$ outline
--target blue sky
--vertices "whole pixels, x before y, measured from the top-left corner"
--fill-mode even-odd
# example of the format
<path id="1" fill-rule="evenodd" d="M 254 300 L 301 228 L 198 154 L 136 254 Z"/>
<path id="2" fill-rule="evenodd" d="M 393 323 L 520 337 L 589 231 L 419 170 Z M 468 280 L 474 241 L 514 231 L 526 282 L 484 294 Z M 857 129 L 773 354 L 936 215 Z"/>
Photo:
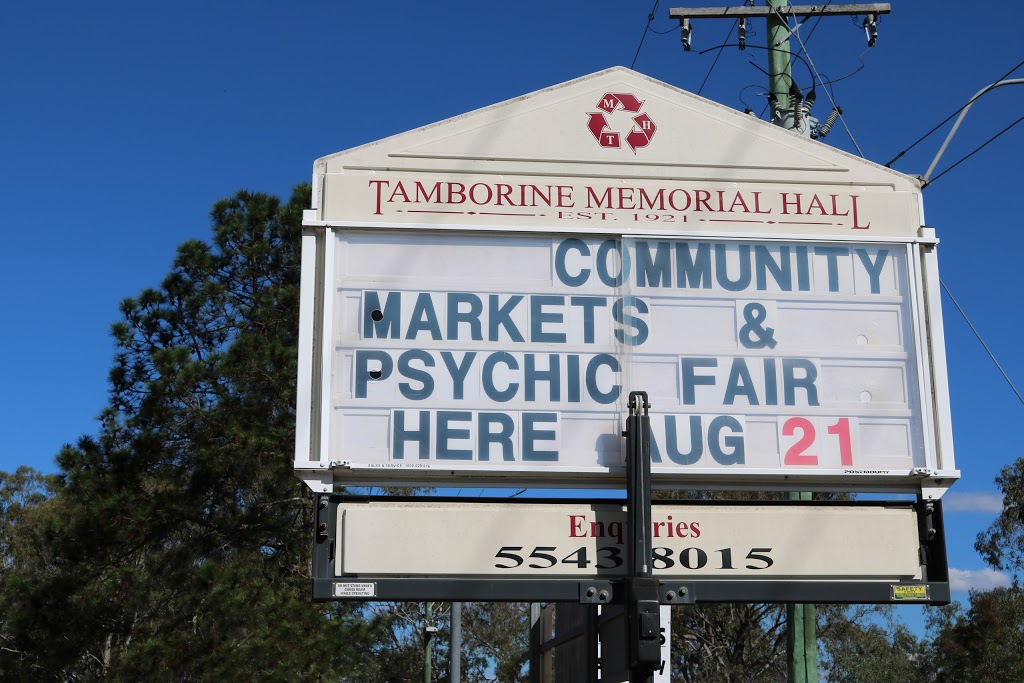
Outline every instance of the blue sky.
<path id="1" fill-rule="evenodd" d="M 559 3 L 281 2 L 73 3 L 9 3 L 3 10 L 0 58 L 4 128 L 0 153 L 1 218 L 7 257 L 0 273 L 0 302 L 7 321 L 0 339 L 2 366 L 0 470 L 24 464 L 50 472 L 60 446 L 96 429 L 95 418 L 105 403 L 112 347 L 109 331 L 121 299 L 160 282 L 182 240 L 208 237 L 211 203 L 242 188 L 287 196 L 294 184 L 309 180 L 313 159 L 620 64 L 635 70 L 728 106 L 763 111 L 766 78 L 764 50 L 698 53 L 726 42 L 733 22 L 707 19 L 695 25 L 694 52 L 684 53 L 668 8 L 684 4 L 660 3 L 637 56 L 653 2 L 598 0 Z M 812 65 L 833 83 L 832 95 L 845 114 L 825 143 L 883 164 L 1024 58 L 1020 45 L 1005 28 L 1024 21 L 1024 5 L 1003 2 L 995 13 L 964 10 L 961 2 L 899 3 L 880 21 L 878 45 L 868 51 L 863 31 L 846 16 L 808 23 L 801 29 Z M 926 220 L 938 230 L 941 275 L 1012 380 L 1024 386 L 1020 313 L 1022 230 L 1018 165 L 1024 141 L 1023 125 L 1010 131 L 924 191 Z M 973 539 L 999 510 L 993 480 L 1002 467 L 1023 454 L 1013 433 L 1024 409 L 956 309 L 944 301 L 957 463 L 963 474 L 947 502 L 947 540 L 957 588 L 999 583 L 973 552 Z M 1016 120 L 1024 106 L 1024 88 L 1010 85 L 976 103 L 941 162 L 937 174 Z M 949 128 L 949 123 L 893 165 L 905 173 L 924 174 Z M 810 86 L 809 67 L 799 62 L 793 68 L 798 84 Z M 764 45 L 764 27 L 755 23 L 748 44 Z M 817 115 L 828 113 L 821 89 Z"/>

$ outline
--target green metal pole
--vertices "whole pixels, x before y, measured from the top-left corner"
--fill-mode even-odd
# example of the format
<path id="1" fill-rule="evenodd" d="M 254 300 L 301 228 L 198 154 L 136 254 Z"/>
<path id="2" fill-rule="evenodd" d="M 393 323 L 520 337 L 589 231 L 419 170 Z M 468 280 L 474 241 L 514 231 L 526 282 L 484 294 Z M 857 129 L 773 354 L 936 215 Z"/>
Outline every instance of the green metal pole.
<path id="1" fill-rule="evenodd" d="M 816 635 L 816 617 L 814 605 L 802 604 L 787 605 L 787 659 L 789 683 L 818 683 Z M 780 109 L 787 109 L 791 105 L 789 91 L 793 82 L 792 76 L 788 21 L 772 13 L 767 20 L 767 30 L 769 45 L 769 88 L 776 98 Z M 811 492 L 789 492 L 788 500 L 811 500 Z M 784 7 L 788 5 L 788 0 L 765 0 L 769 7 Z"/>
<path id="2" fill-rule="evenodd" d="M 787 609 L 787 666 L 789 683 L 818 683 L 816 629 L 816 612 L 814 604 L 788 604 Z M 810 492 L 789 492 L 786 499 L 794 501 L 809 501 L 813 498 Z"/>
<path id="3" fill-rule="evenodd" d="M 769 82 L 770 92 L 775 94 L 780 109 L 787 109 L 790 105 L 789 91 L 792 81 L 788 21 L 772 13 L 767 19 L 767 27 L 769 54 Z M 770 7 L 784 7 L 788 5 L 788 0 L 767 0 L 766 4 Z"/>

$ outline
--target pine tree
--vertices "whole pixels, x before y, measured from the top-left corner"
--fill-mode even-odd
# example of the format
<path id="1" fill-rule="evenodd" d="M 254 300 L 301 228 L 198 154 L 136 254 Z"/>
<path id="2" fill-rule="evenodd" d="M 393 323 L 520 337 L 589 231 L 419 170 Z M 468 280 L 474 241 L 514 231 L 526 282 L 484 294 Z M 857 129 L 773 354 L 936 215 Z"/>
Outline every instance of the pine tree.
<path id="1" fill-rule="evenodd" d="M 47 500 L 37 500 L 31 531 L 38 542 L 31 550 L 23 544 L 4 570 L 1 669 L 9 680 L 189 681 L 194 680 L 335 680 L 368 664 L 380 650 L 381 625 L 356 606 L 316 605 L 309 600 L 312 498 L 291 471 L 294 425 L 300 224 L 310 187 L 300 185 L 286 205 L 270 195 L 241 192 L 214 205 L 212 242 L 190 241 L 180 246 L 171 271 L 161 284 L 121 303 L 122 320 L 112 327 L 117 351 L 110 377 L 110 403 L 102 415 L 99 433 L 63 449 L 58 458 L 60 473 Z"/>

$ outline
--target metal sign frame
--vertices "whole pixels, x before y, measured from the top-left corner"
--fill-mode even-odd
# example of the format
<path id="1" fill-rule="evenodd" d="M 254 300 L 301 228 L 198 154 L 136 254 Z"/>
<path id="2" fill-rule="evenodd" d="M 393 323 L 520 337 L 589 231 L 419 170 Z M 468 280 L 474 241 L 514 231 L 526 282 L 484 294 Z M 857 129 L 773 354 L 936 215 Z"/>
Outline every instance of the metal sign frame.
<path id="1" fill-rule="evenodd" d="M 403 501 L 466 503 L 466 498 L 381 497 L 322 494 L 318 496 L 314 534 L 312 596 L 315 601 L 502 601 L 577 602 L 585 604 L 626 603 L 625 577 L 522 578 L 509 576 L 425 576 L 336 575 L 334 547 L 338 537 L 338 506 L 344 502 Z M 721 506 L 741 508 L 753 506 L 796 507 L 809 510 L 840 505 L 866 509 L 882 507 L 913 508 L 918 522 L 919 554 L 923 571 L 921 581 L 821 581 L 789 580 L 657 579 L 657 598 L 661 605 L 681 605 L 709 602 L 763 602 L 856 604 L 861 603 L 908 603 L 940 605 L 951 601 L 941 501 L 896 502 L 888 501 L 841 502 L 819 501 L 793 503 L 785 501 L 682 501 L 688 506 Z M 519 506 L 563 504 L 605 503 L 609 500 L 557 499 L 515 500 Z M 681 501 L 654 501 L 652 507 L 679 505 Z"/>

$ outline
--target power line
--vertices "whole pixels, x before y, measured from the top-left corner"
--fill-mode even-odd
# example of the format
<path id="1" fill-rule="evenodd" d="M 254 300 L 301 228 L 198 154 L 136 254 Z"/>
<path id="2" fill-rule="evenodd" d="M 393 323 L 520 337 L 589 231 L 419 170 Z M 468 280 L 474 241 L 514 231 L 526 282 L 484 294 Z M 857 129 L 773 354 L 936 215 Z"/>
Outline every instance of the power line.
<path id="1" fill-rule="evenodd" d="M 884 165 L 889 167 L 921 142 L 927 138 L 949 121 L 974 102 L 976 98 L 969 101 L 951 114 L 930 130 Z M 1011 74 L 1022 66 L 1024 66 L 1024 60 L 1023 60 L 993 82 L 1001 81 L 1007 78 Z"/>
<path id="2" fill-rule="evenodd" d="M 940 279 L 940 285 L 964 319 L 1004 378 L 1020 402 L 1024 405 L 1024 399 L 998 361 L 993 353 L 970 320 L 963 309 L 959 304 L 943 280 Z"/>
<path id="3" fill-rule="evenodd" d="M 648 32 L 653 21 L 660 2 L 660 0 L 655 0 L 654 4 L 648 16 L 648 19 L 646 25 L 630 67 L 632 69 L 635 64 Z"/>
<path id="4" fill-rule="evenodd" d="M 720 47 L 710 68 L 696 94 L 700 95 L 704 87 L 708 81 L 718 62 L 718 61 L 726 46 L 727 41 L 738 24 L 738 20 L 735 20 L 732 26 L 723 40 L 725 41 Z"/>
<path id="5" fill-rule="evenodd" d="M 1022 121 L 1024 121 L 1024 116 L 1015 121 L 972 151 L 937 175 L 933 178 L 922 185 L 922 189 L 930 185 L 956 167 L 984 148 L 996 139 L 1011 129 Z"/>

